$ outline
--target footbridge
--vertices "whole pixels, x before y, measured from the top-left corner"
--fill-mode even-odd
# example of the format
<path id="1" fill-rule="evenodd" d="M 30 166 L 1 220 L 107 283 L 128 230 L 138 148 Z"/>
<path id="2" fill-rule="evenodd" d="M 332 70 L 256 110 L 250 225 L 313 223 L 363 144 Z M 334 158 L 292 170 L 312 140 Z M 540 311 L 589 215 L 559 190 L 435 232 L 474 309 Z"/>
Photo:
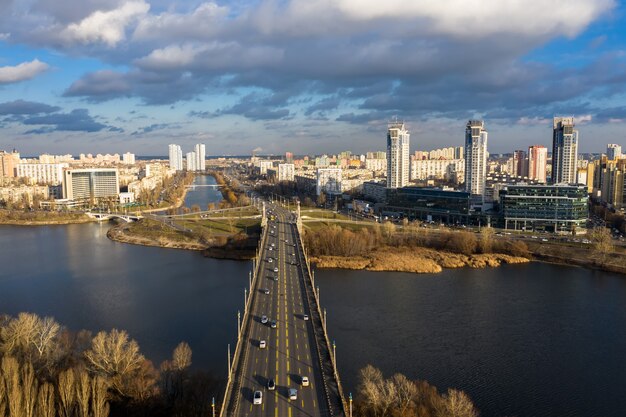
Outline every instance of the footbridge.
<path id="1" fill-rule="evenodd" d="M 141 215 L 131 215 L 123 213 L 117 213 L 95 212 L 85 212 L 86 215 L 91 218 L 100 221 L 106 221 L 114 219 L 120 219 L 128 223 L 139 220 L 144 217 Z"/>
<path id="2" fill-rule="evenodd" d="M 319 306 L 319 290 L 315 290 L 314 276 L 311 272 L 300 232 L 301 224 L 297 215 L 273 204 L 270 208 L 275 220 L 269 221 L 263 216 L 263 229 L 253 272 L 250 277 L 250 291 L 246 293 L 244 313 L 238 329 L 238 340 L 232 357 L 229 346 L 228 365 L 228 382 L 219 417 L 297 417 L 301 416 L 320 417 L 346 416 L 346 404 L 336 366 L 334 348 L 331 344 L 326 331 L 326 318 Z"/>

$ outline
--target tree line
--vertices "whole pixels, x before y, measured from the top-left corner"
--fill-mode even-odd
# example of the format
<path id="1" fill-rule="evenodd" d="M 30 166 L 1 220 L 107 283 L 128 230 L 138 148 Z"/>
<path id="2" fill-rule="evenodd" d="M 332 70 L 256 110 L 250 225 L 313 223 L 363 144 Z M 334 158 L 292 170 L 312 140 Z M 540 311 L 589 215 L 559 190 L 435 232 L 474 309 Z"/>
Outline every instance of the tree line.
<path id="1" fill-rule="evenodd" d="M 494 239 L 493 228 L 483 228 L 479 234 L 463 231 L 439 231 L 435 233 L 429 229 L 420 227 L 417 223 L 407 223 L 401 228 L 391 222 L 386 222 L 382 224 L 377 223 L 372 227 L 363 227 L 356 231 L 336 225 L 331 225 L 313 230 L 307 230 L 304 237 L 306 246 L 312 256 L 332 255 L 348 257 L 362 255 L 366 255 L 374 249 L 385 246 L 398 247 L 424 247 L 468 255 L 483 253 L 500 253 L 526 257 L 530 256 L 527 245 L 521 241 L 499 240 Z"/>
<path id="2" fill-rule="evenodd" d="M 209 375 L 190 371 L 192 352 L 188 344 L 182 341 L 174 350 L 171 359 L 164 362 L 158 369 L 141 354 L 138 343 L 121 330 L 101 331 L 94 336 L 88 331 L 70 332 L 50 317 L 43 318 L 31 313 L 21 313 L 16 317 L 0 315 L 0 417 L 97 417 L 120 416 L 208 416 L 211 408 L 210 398 L 220 391 L 220 383 Z"/>
<path id="3" fill-rule="evenodd" d="M 369 364 L 359 372 L 359 384 L 355 401 L 355 415 L 361 417 L 478 417 L 479 413 L 468 396 L 463 391 L 448 389 L 446 393 L 440 394 L 436 388 L 425 381 L 411 381 L 405 375 L 398 373 L 389 378 L 385 378 L 380 370 Z"/>

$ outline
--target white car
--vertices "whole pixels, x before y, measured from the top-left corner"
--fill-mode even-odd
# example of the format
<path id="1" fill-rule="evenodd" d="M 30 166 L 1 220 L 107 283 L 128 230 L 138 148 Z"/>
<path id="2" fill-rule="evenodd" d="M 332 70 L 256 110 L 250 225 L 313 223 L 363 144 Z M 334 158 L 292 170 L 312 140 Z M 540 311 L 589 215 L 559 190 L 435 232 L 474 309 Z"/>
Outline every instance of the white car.
<path id="1" fill-rule="evenodd" d="M 263 324 L 267 324 L 268 322 L 268 317 L 266 315 L 262 315 L 261 322 Z"/>
<path id="2" fill-rule="evenodd" d="M 304 320 L 307 321 L 309 320 L 309 316 L 306 314 L 304 314 L 303 317 Z"/>
<path id="3" fill-rule="evenodd" d="M 268 258 L 268 263 L 272 263 L 273 262 L 272 258 Z"/>
<path id="4" fill-rule="evenodd" d="M 270 246 L 268 249 L 269 251 L 273 251 L 273 247 Z"/>
<path id="5" fill-rule="evenodd" d="M 265 349 L 266 347 L 266 342 L 265 340 L 261 340 L 259 343 L 259 348 L 261 349 Z"/>
<path id="6" fill-rule="evenodd" d="M 275 271 L 277 274 L 278 270 L 278 267 L 275 267 L 274 269 L 274 273 Z"/>
<path id="7" fill-rule="evenodd" d="M 254 392 L 253 403 L 255 405 L 261 405 L 263 396 L 261 391 L 256 391 Z"/>
<path id="8" fill-rule="evenodd" d="M 301 381 L 303 387 L 305 387 L 309 386 L 309 380 L 307 376 L 302 376 Z"/>

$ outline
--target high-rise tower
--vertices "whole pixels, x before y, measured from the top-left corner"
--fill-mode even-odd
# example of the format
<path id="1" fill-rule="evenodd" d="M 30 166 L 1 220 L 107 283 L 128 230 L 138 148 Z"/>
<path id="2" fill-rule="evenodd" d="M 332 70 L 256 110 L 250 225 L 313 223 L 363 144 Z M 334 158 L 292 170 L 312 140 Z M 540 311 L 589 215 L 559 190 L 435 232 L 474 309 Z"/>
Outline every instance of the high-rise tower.
<path id="1" fill-rule="evenodd" d="M 613 160 L 621 158 L 622 154 L 622 148 L 620 145 L 616 144 L 608 144 L 607 147 L 607 157 L 609 160 Z"/>
<path id="2" fill-rule="evenodd" d="M 546 183 L 547 152 L 547 147 L 540 145 L 534 145 L 529 147 L 528 154 L 528 177 L 531 179 L 535 179 L 541 182 Z"/>
<path id="3" fill-rule="evenodd" d="M 410 139 L 410 135 L 403 122 L 394 122 L 388 124 L 387 141 L 387 188 L 400 188 L 409 185 L 410 163 L 409 155 Z"/>
<path id="4" fill-rule="evenodd" d="M 578 131 L 574 129 L 574 117 L 554 117 L 553 122 L 553 139 L 552 162 L 552 174 L 551 183 L 556 184 L 563 183 L 572 184 L 576 183 L 577 167 L 578 135 Z"/>
<path id="5" fill-rule="evenodd" d="M 484 121 L 478 120 L 469 120 L 466 126 L 465 139 L 465 190 L 473 195 L 484 196 L 487 168 L 487 149 L 488 133 L 484 127 Z"/>
<path id="6" fill-rule="evenodd" d="M 171 169 L 175 169 L 177 171 L 183 171 L 183 159 L 182 150 L 180 146 L 175 144 L 169 144 L 169 165 Z"/>
<path id="7" fill-rule="evenodd" d="M 196 156 L 196 161 L 195 165 L 197 171 L 205 171 L 206 167 L 206 159 L 205 144 L 196 144 L 194 148 L 195 158 Z"/>

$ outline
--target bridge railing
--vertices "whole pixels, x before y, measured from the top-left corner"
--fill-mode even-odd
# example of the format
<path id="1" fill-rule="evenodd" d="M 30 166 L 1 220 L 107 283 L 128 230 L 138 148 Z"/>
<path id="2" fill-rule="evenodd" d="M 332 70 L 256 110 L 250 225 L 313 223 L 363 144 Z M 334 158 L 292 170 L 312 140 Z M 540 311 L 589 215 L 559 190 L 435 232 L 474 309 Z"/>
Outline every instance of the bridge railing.
<path id="1" fill-rule="evenodd" d="M 337 385 L 338 394 L 340 398 L 341 410 L 338 410 L 345 416 L 346 414 L 346 402 L 338 372 L 335 359 L 335 354 L 330 352 L 331 347 L 330 340 L 328 336 L 325 317 L 322 313 L 319 301 L 319 295 L 315 288 L 313 276 L 310 266 L 310 262 L 308 258 L 302 237 L 302 235 L 298 229 L 296 229 L 301 249 L 301 253 L 304 258 L 304 266 L 301 262 L 302 267 L 306 266 L 307 283 L 305 283 L 305 288 L 308 288 L 308 283 L 310 285 L 313 295 L 317 312 L 320 318 L 322 331 L 332 366 L 333 370 L 333 375 Z M 323 375 L 325 391 L 331 415 L 334 415 L 331 402 L 329 389 L 326 383 L 325 375 Z M 322 352 L 316 336 L 316 345 L 318 352 L 318 357 L 320 361 L 320 366 L 323 374 Z M 310 308 L 310 303 L 307 290 L 307 299 L 309 302 L 309 310 Z M 315 332 L 315 326 L 313 326 L 314 330 Z"/>
<path id="2" fill-rule="evenodd" d="M 228 378 L 224 396 L 219 416 L 224 417 L 228 416 L 229 408 L 234 409 L 231 411 L 236 411 L 238 407 L 239 395 L 232 396 L 233 392 L 239 390 L 241 385 L 241 373 L 245 371 L 239 365 L 243 359 L 245 366 L 245 358 L 246 350 L 243 346 L 248 339 L 247 335 L 249 327 L 248 324 L 248 317 L 252 309 L 253 302 L 256 298 L 256 283 L 260 272 L 262 255 L 260 251 L 265 247 L 265 243 L 267 239 L 267 227 L 264 227 L 262 233 L 257 252 L 250 285 L 250 293 L 246 301 L 244 308 L 244 312 L 238 333 L 238 340 L 235 349 L 230 369 L 228 371 Z M 231 406 L 231 400 L 235 403 Z"/>

